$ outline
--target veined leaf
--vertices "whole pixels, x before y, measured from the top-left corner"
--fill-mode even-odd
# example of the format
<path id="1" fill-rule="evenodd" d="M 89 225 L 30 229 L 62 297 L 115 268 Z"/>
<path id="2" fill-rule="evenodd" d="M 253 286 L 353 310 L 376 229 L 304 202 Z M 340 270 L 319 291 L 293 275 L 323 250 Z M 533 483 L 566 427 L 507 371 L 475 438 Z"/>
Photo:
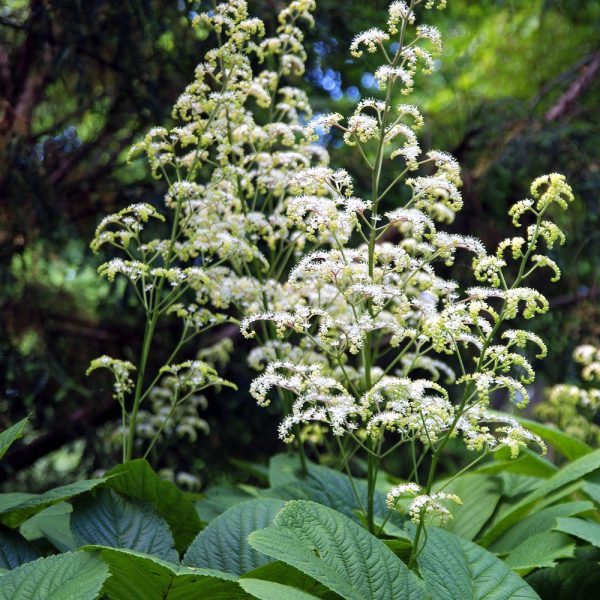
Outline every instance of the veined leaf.
<path id="1" fill-rule="evenodd" d="M 24 537 L 28 540 L 36 540 L 41 538 L 45 538 L 61 552 L 65 552 L 75 550 L 77 546 L 72 534 L 70 524 L 70 518 L 72 510 L 72 505 L 67 502 L 62 502 L 51 506 L 34 515 L 21 525 L 20 530 Z"/>
<path id="2" fill-rule="evenodd" d="M 563 558 L 571 558 L 574 556 L 575 544 L 569 536 L 559 533 L 551 531 L 547 531 L 534 535 L 524 541 L 512 551 L 508 555 L 504 560 L 511 568 L 523 576 L 535 568 L 546 567 L 552 567 L 556 565 L 556 560 Z"/>
<path id="3" fill-rule="evenodd" d="M 428 526 L 425 546 L 417 557 L 420 572 L 425 581 L 426 588 L 433 599 L 504 600 L 540 600 L 538 596 L 524 580 L 510 570 L 508 566 L 485 549 L 473 543 L 434 526 Z"/>
<path id="4" fill-rule="evenodd" d="M 271 488 L 275 488 L 296 482 L 301 478 L 300 471 L 300 464 L 297 454 L 283 453 L 272 456 L 269 462 L 269 483 Z"/>
<path id="5" fill-rule="evenodd" d="M 29 419 L 25 418 L 0 433 L 0 459 L 2 459 L 12 444 L 18 439 L 22 437 L 22 433 Z"/>
<path id="6" fill-rule="evenodd" d="M 95 496 L 89 495 L 76 499 L 71 519 L 71 528 L 78 545 L 97 545 L 131 549 L 171 561 L 178 561 L 178 555 L 174 548 L 174 540 L 167 524 L 148 504 L 128 500 L 110 489 L 98 490 Z"/>
<path id="7" fill-rule="evenodd" d="M 518 421 L 529 430 L 538 435 L 554 448 L 558 452 L 570 460 L 574 460 L 592 452 L 592 447 L 582 441 L 572 437 L 554 427 L 549 426 L 526 418 L 518 417 Z"/>
<path id="8" fill-rule="evenodd" d="M 555 529 L 583 540 L 599 548 L 600 548 L 600 524 L 589 520 L 585 520 L 577 518 L 570 518 L 566 517 L 557 519 L 557 523 Z"/>
<path id="9" fill-rule="evenodd" d="M 494 454 L 494 460 L 480 467 L 475 471 L 478 473 L 493 474 L 500 474 L 509 473 L 517 475 L 530 476 L 538 478 L 548 478 L 558 471 L 558 468 L 552 463 L 535 453 L 527 449 L 522 449 L 519 457 L 515 459 L 511 458 L 509 448 L 502 448 Z"/>
<path id="10" fill-rule="evenodd" d="M 32 498 L 37 497 L 37 495 L 35 494 L 19 492 L 8 493 L 0 494 L 0 515 L 6 510 L 10 511 L 9 510 L 21 503 Z"/>
<path id="11" fill-rule="evenodd" d="M 240 583 L 246 579 L 255 579 L 277 583 L 285 584 L 299 590 L 315 595 L 320 598 L 334 598 L 338 600 L 339 596 L 331 591 L 311 577 L 301 571 L 290 565 L 280 561 L 273 561 L 244 574 L 240 579 Z"/>
<path id="12" fill-rule="evenodd" d="M 355 521 L 360 521 L 356 514 L 367 505 L 367 483 L 363 479 L 354 478 L 354 489 L 347 475 L 335 470 L 308 462 L 307 466 L 308 474 L 303 479 L 298 475 L 293 480 L 291 473 L 295 472 L 291 467 L 292 463 L 288 461 L 290 468 L 273 479 L 281 481 L 285 479 L 286 483 L 265 491 L 266 496 L 279 498 L 285 500 L 309 500 L 334 509 Z M 384 520 L 388 515 L 389 511 L 386 505 L 386 494 L 375 491 L 374 515 Z M 401 522 L 396 516 L 392 516 L 391 521 L 397 523 Z M 282 458 L 279 463 L 286 463 Z M 359 500 L 354 495 L 355 489 Z"/>
<path id="13" fill-rule="evenodd" d="M 498 521 L 489 530 L 482 538 L 481 543 L 486 546 L 496 539 L 505 531 L 525 516 L 536 503 L 550 494 L 582 479 L 586 475 L 600 468 L 600 448 L 582 457 L 567 465 L 550 478 L 542 482 L 539 487 L 519 502 Z"/>
<path id="14" fill-rule="evenodd" d="M 579 501 L 577 502 L 567 502 L 548 507 L 541 510 L 537 511 L 515 524 L 490 545 L 489 549 L 498 554 L 505 554 L 510 552 L 528 539 L 535 535 L 545 531 L 551 531 L 555 526 L 557 518 L 564 517 L 569 517 L 586 512 L 593 509 L 593 504 L 588 501 Z"/>
<path id="15" fill-rule="evenodd" d="M 215 519 L 197 536 L 188 549 L 183 560 L 184 564 L 197 567 L 211 568 L 241 575 L 268 562 L 268 558 L 264 555 L 250 547 L 247 541 L 249 534 L 256 530 L 266 527 L 272 523 L 276 515 L 283 506 L 283 501 L 268 498 L 247 501 L 230 508 Z"/>
<path id="16" fill-rule="evenodd" d="M 600 587 L 600 569 L 596 561 L 580 561 L 567 561 L 554 568 L 548 568 L 539 570 L 527 577 L 527 581 L 540 595 L 545 600 L 590 600 L 598 597 L 598 591 Z"/>
<path id="17" fill-rule="evenodd" d="M 108 568 L 96 554 L 80 552 L 70 552 L 45 558 L 41 558 L 23 565 L 15 569 L 1 578 L 0 593 L 0 600 L 93 600 L 97 598 L 103 583 L 107 578 L 109 574 Z"/>
<path id="18" fill-rule="evenodd" d="M 110 568 L 111 576 L 106 582 L 102 590 L 109 600 L 188 600 L 192 598 L 216 600 L 234 600 L 250 598 L 239 586 L 235 576 L 217 571 L 187 567 L 130 550 L 90 546 L 86 550 L 99 550 L 102 558 Z"/>
<path id="19" fill-rule="evenodd" d="M 39 554 L 28 542 L 24 537 L 17 532 L 0 525 L 0 568 L 7 569 L 15 569 L 21 565 L 35 560 L 39 558 Z"/>
<path id="20" fill-rule="evenodd" d="M 256 462 L 252 462 L 236 458 L 232 458 L 229 462 L 234 466 L 259 480 L 263 485 L 267 485 L 269 482 L 269 469 L 264 465 Z"/>
<path id="21" fill-rule="evenodd" d="M 202 520 L 209 522 L 230 508 L 240 503 L 255 498 L 251 494 L 236 486 L 217 486 L 208 489 L 203 498 L 195 502 L 195 506 L 197 513 Z"/>
<path id="22" fill-rule="evenodd" d="M 253 596 L 261 600 L 317 600 L 317 597 L 305 592 L 283 584 L 257 579 L 241 579 L 239 583 L 243 589 Z"/>
<path id="23" fill-rule="evenodd" d="M 480 531 L 493 514 L 495 510 L 501 495 L 501 483 L 497 477 L 475 474 L 459 477 L 444 488 L 444 492 L 451 492 L 459 496 L 464 504 L 452 509 L 453 518 L 449 522 L 446 528 L 450 531 L 466 539 L 472 540 Z"/>
<path id="24" fill-rule="evenodd" d="M 90 491 L 106 481 L 106 478 L 101 478 L 81 481 L 58 487 L 41 494 L 31 496 L 24 500 L 17 495 L 13 503 L 9 502 L 3 502 L 0 511 L 0 521 L 11 527 L 17 527 L 30 517 L 47 507 L 69 499 L 86 492 Z"/>
<path id="25" fill-rule="evenodd" d="M 250 545 L 269 556 L 289 564 L 317 580 L 347 600 L 394 600 L 400 598 L 408 600 L 422 600 L 426 597 L 421 582 L 381 541 L 351 520 L 335 510 L 310 501 L 291 501 L 277 515 L 273 526 L 255 532 L 248 537 Z"/>
<path id="26" fill-rule="evenodd" d="M 147 461 L 141 459 L 137 459 L 118 466 L 110 471 L 107 475 L 111 476 L 107 483 L 108 487 L 123 495 L 142 500 L 150 504 L 160 516 L 166 520 L 173 534 L 176 550 L 182 554 L 203 526 L 194 505 L 177 486 L 170 482 L 162 479 L 155 473 Z"/>

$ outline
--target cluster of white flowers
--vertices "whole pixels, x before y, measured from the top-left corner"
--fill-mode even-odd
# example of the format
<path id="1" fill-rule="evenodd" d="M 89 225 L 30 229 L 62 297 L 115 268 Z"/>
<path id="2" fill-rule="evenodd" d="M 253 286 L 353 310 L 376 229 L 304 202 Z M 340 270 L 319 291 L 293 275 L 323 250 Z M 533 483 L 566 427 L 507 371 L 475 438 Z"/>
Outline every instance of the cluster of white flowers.
<path id="1" fill-rule="evenodd" d="M 219 377 L 215 369 L 209 364 L 203 361 L 197 360 L 190 360 L 182 363 L 166 365 L 159 370 L 159 374 L 163 375 L 167 385 L 173 389 L 177 398 L 184 394 L 192 394 L 202 390 L 210 386 L 226 386 L 235 388 L 235 385 Z"/>
<path id="2" fill-rule="evenodd" d="M 410 496 L 414 497 L 410 502 L 408 510 L 411 520 L 415 523 L 420 523 L 424 521 L 432 521 L 436 520 L 440 524 L 446 523 L 452 518 L 452 514 L 448 508 L 442 503 L 445 501 L 451 501 L 459 505 L 463 504 L 462 500 L 456 495 L 443 492 L 436 492 L 428 494 L 422 494 L 422 487 L 415 483 L 409 482 L 392 487 L 387 496 L 387 504 L 390 509 L 397 509 L 398 500 L 403 497 Z"/>
<path id="3" fill-rule="evenodd" d="M 299 229 L 305 232 L 308 240 L 321 243 L 333 240 L 335 235 L 343 244 L 347 242 L 358 223 L 357 213 L 362 213 L 370 207 L 370 202 L 362 200 L 358 198 L 341 196 L 330 198 L 322 196 L 303 196 L 292 197 L 288 204 L 287 213 L 290 218 Z"/>
<path id="4" fill-rule="evenodd" d="M 173 403 L 174 391 L 167 383 L 154 387 L 149 397 L 149 404 L 148 408 L 139 412 L 136 430 L 141 439 L 153 440 L 159 432 L 168 437 L 174 436 L 178 439 L 185 438 L 191 443 L 195 443 L 200 435 L 207 435 L 210 431 L 207 421 L 200 416 L 207 406 L 207 399 L 201 395 L 192 395 L 183 402 L 178 402 L 174 407 Z"/>
<path id="5" fill-rule="evenodd" d="M 423 122 L 419 109 L 405 103 L 393 109 L 393 90 L 410 93 L 417 67 L 429 72 L 432 58 L 441 51 L 441 35 L 435 27 L 420 24 L 410 31 L 416 20 L 415 3 L 395 2 L 390 6 L 387 32 L 373 27 L 355 37 L 350 51 L 358 59 L 364 50 L 381 55 L 384 61 L 375 76 L 387 99 L 362 99 L 348 118 L 338 113 L 316 116 L 305 129 L 309 138 L 336 128 L 374 174 L 370 200 L 355 199 L 350 173 L 328 167 L 302 168 L 292 179 L 287 212 L 298 229 L 322 247 L 300 257 L 280 290 L 296 303 L 281 310 L 271 305 L 242 320 L 242 333 L 253 338 L 260 321 L 266 321 L 278 337 L 277 347 L 267 345 L 254 363 L 263 370 L 252 385 L 251 392 L 260 404 L 269 403 L 271 391 L 278 388 L 297 398 L 280 429 L 281 438 L 289 442 L 302 425 L 320 424 L 338 436 L 348 433 L 376 444 L 387 435 L 433 449 L 447 437 L 460 436 L 470 451 L 510 449 L 513 456 L 529 443 L 543 448 L 543 442 L 510 417 L 489 412 L 492 395 L 504 392 L 510 402 L 522 407 L 528 400 L 527 386 L 534 380 L 534 370 L 522 352 L 529 342 L 539 347 L 538 358 L 548 352 L 541 338 L 525 330 L 504 328 L 504 324 L 521 316 L 527 319 L 548 311 L 548 302 L 540 292 L 521 284 L 536 268 L 549 267 L 559 277 L 557 264 L 539 251 L 542 241 L 549 247 L 565 238 L 556 225 L 543 217 L 553 204 L 565 209 L 573 194 L 562 176 L 555 174 L 539 178 L 531 186 L 532 199 L 516 203 L 510 212 L 517 226 L 528 217 L 527 236 L 502 241 L 495 253 L 488 253 L 480 239 L 439 231 L 439 223 L 451 222 L 462 206 L 460 168 L 454 157 L 434 149 L 422 154 L 416 132 Z M 438 274 L 436 263 L 452 266 L 459 252 L 471 252 L 473 278 L 489 286 L 465 289 Z M 379 215 L 380 203 L 402 182 L 408 193 L 406 202 Z M 396 178 L 386 162 L 402 156 L 407 167 Z M 425 8 L 443 8 L 444 2 L 425 2 Z M 394 56 L 386 50 L 398 35 Z"/>
<path id="6" fill-rule="evenodd" d="M 581 378 L 584 382 L 580 385 L 563 383 L 552 386 L 547 392 L 545 400 L 535 406 L 535 414 L 540 418 L 556 425 L 562 430 L 572 436 L 587 442 L 600 443 L 600 428 L 596 423 L 595 417 L 600 409 L 600 345 L 587 343 L 576 347 L 573 353 L 574 360 L 581 365 Z"/>
<path id="7" fill-rule="evenodd" d="M 371 28 L 355 37 L 349 51 L 358 59 L 365 50 L 382 58 L 374 75 L 384 99 L 363 99 L 348 117 L 336 112 L 312 117 L 308 97 L 299 89 L 282 84 L 287 75 L 302 75 L 306 56 L 299 21 L 311 22 L 314 0 L 293 0 L 279 15 L 276 35 L 267 38 L 262 22 L 249 16 L 245 0 L 230 0 L 197 17 L 197 23 L 217 32 L 218 46 L 208 52 L 173 110 L 176 127 L 152 129 L 131 154 L 145 153 L 155 176 L 166 181 L 165 208 L 172 213 L 170 237 L 141 240 L 145 224 L 152 218 L 160 226 L 161 212 L 140 203 L 102 221 L 92 246 L 96 251 L 108 243 L 126 254 L 100 266 L 100 273 L 112 281 L 120 274 L 131 282 L 155 325 L 157 314 L 176 314 L 183 320 L 184 330 L 196 334 L 228 320 L 216 310 L 237 314 L 243 335 L 258 338 L 262 347 L 251 353 L 250 362 L 262 371 L 250 386 L 251 395 L 264 407 L 277 395 L 291 400 L 278 432 L 289 443 L 305 428 L 350 437 L 371 453 L 390 437 L 436 453 L 451 437 L 460 436 L 470 451 L 510 448 L 513 457 L 527 444 L 544 445 L 509 416 L 489 412 L 492 395 L 502 390 L 515 405 L 524 406 L 534 372 L 522 352 L 529 341 L 546 354 L 542 340 L 525 330 L 506 328 L 507 321 L 530 318 L 549 310 L 545 296 L 522 283 L 538 268 L 551 269 L 554 281 L 561 275 L 556 263 L 542 252 L 565 240 L 562 231 L 546 217 L 551 207 L 565 208 L 574 197 L 563 176 L 554 173 L 534 180 L 530 198 L 516 203 L 509 211 L 516 227 L 526 226 L 523 236 L 504 239 L 491 254 L 477 238 L 440 231 L 441 223 L 451 223 L 462 206 L 460 166 L 451 155 L 434 149 L 423 152 L 417 134 L 424 121 L 417 107 L 407 104 L 393 105 L 397 94 L 411 94 L 417 72 L 430 73 L 442 48 L 440 32 L 431 25 L 415 25 L 418 8 L 444 8 L 446 0 L 395 1 L 390 5 L 386 30 Z M 165 366 L 160 372 L 175 398 L 190 397 L 208 385 L 226 385 L 211 366 L 199 360 Z M 357 197 L 350 172 L 330 167 L 327 152 L 315 140 L 334 129 L 340 132 L 344 143 L 371 172 L 371 187 Z M 449 494 L 405 488 L 416 495 L 408 512 L 419 523 L 430 514 L 445 520 L 450 514 L 441 501 L 458 499 Z M 473 278 L 482 285 L 464 290 L 437 266 L 452 266 L 462 253 L 470 253 Z M 120 384 L 130 390 L 130 378 Z"/>
<path id="8" fill-rule="evenodd" d="M 159 213 L 155 208 L 148 204 L 144 203 L 138 203 L 129 206 L 115 214 L 106 216 L 97 227 L 94 239 L 91 244 L 92 251 L 96 252 L 105 244 L 111 244 L 122 249 L 127 249 L 131 241 L 135 240 L 139 242 L 139 237 L 146 223 L 152 218 L 164 221 L 164 216 Z"/>
<path id="9" fill-rule="evenodd" d="M 600 347 L 590 344 L 583 344 L 585 345 L 578 346 L 573 353 L 574 360 L 583 366 L 582 371 L 582 378 L 587 381 L 594 382 L 600 382 Z"/>
<path id="10" fill-rule="evenodd" d="M 369 53 L 374 53 L 383 47 L 383 43 L 389 40 L 390 38 L 389 34 L 382 30 L 377 28 L 372 28 L 356 35 L 350 47 L 350 52 L 355 58 L 359 58 L 362 56 L 363 52 L 360 47 L 364 45 Z"/>
<path id="11" fill-rule="evenodd" d="M 288 190 L 298 173 L 314 164 L 327 165 L 328 157 L 322 146 L 315 145 L 300 123 L 312 116 L 309 100 L 301 89 L 282 84 L 286 75 L 303 73 L 305 56 L 303 34 L 298 25 L 303 21 L 311 23 L 315 0 L 294 0 L 280 12 L 276 36 L 265 38 L 265 27 L 260 20 L 249 16 L 245 0 L 218 3 L 214 11 L 196 16 L 194 25 L 218 32 L 218 44 L 197 67 L 195 78 L 176 102 L 172 115 L 182 123 L 171 128 L 155 127 L 130 152 L 132 158 L 141 153 L 146 155 L 156 177 L 164 178 L 169 186 L 165 196 L 165 207 L 172 210 L 176 234 L 169 239 L 141 240 L 143 225 L 151 218 L 166 220 L 152 205 L 136 204 L 106 218 L 99 226 L 92 247 L 96 250 L 109 243 L 128 255 L 101 265 L 100 272 L 112 281 L 117 274 L 124 274 L 143 293 L 151 294 L 165 277 L 171 288 L 185 284 L 190 273 L 183 268 L 183 262 L 198 261 L 210 272 L 211 282 L 194 288 L 217 289 L 223 280 L 234 285 L 236 279 L 243 279 L 245 293 L 229 299 L 244 313 L 261 298 L 264 272 L 276 273 L 284 265 L 273 264 L 301 250 L 307 242 L 318 238 L 331 223 L 338 223 L 342 238 L 353 226 L 357 212 L 368 207 L 357 199 L 347 198 L 341 204 L 333 197 L 341 217 L 334 218 L 332 206 L 320 211 L 316 199 L 305 201 L 313 206 L 304 208 L 298 199 L 288 206 Z M 294 223 L 302 223 L 309 212 L 308 222 L 300 235 Z M 204 302 L 211 294 L 199 292 L 198 302 Z M 249 268 L 254 277 L 239 274 Z M 278 67 L 273 71 L 266 67 L 267 63 Z"/>
<path id="12" fill-rule="evenodd" d="M 135 366 L 130 362 L 116 359 L 104 355 L 91 361 L 89 368 L 87 370 L 86 375 L 89 375 L 96 370 L 102 368 L 108 369 L 113 374 L 114 380 L 113 388 L 114 394 L 114 398 L 122 404 L 124 396 L 132 390 L 133 386 L 133 381 L 131 378 L 131 373 L 136 370 Z"/>
<path id="13" fill-rule="evenodd" d="M 297 364 L 289 362 L 270 362 L 263 373 L 252 382 L 250 392 L 261 406 L 267 406 L 270 402 L 268 395 L 273 388 L 285 389 L 296 396 L 292 412 L 282 422 L 279 429 L 280 437 L 288 443 L 294 439 L 293 427 L 300 423 L 316 421 L 328 424 L 334 435 L 342 435 L 347 430 L 356 428 L 352 421 L 359 408 L 352 397 L 334 377 L 324 375 L 321 364 Z"/>
<path id="14" fill-rule="evenodd" d="M 273 307 L 279 310 L 294 307 L 296 296 L 290 297 L 278 282 L 291 260 L 314 240 L 330 239 L 329 229 L 338 225 L 337 235 L 346 240 L 355 226 L 356 215 L 370 206 L 347 194 L 330 194 L 331 206 L 321 206 L 322 189 L 304 192 L 308 203 L 288 199 L 300 171 L 327 167 L 328 154 L 302 126 L 313 114 L 305 91 L 287 84 L 286 78 L 302 76 L 306 57 L 300 25 L 313 23 L 314 0 L 290 0 L 278 15 L 276 30 L 269 36 L 261 20 L 250 16 L 246 0 L 228 0 L 195 17 L 193 26 L 215 34 L 215 46 L 207 52 L 196 69 L 194 78 L 175 103 L 172 114 L 174 127 L 154 127 L 130 151 L 130 160 L 144 154 L 154 176 L 166 183 L 163 207 L 137 203 L 103 219 L 91 247 L 97 252 L 111 246 L 122 255 L 99 266 L 100 274 L 113 282 L 120 275 L 129 281 L 146 312 L 148 324 L 143 345 L 130 425 L 134 431 L 140 402 L 150 396 L 143 386 L 148 378 L 145 367 L 158 316 L 175 315 L 183 320 L 183 332 L 179 348 L 207 329 L 236 319 L 222 315 L 220 309 L 237 316 Z M 188 394 L 206 385 L 226 384 L 206 364 L 197 361 L 164 367 L 159 375 L 165 375 L 170 390 Z M 344 183 L 338 172 L 326 181 L 340 192 Z"/>

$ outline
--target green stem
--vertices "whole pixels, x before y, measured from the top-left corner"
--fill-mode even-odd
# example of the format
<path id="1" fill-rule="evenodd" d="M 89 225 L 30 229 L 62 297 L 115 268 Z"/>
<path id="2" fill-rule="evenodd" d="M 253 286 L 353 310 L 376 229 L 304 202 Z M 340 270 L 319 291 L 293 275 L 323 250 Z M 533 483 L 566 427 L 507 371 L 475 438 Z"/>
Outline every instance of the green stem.
<path id="1" fill-rule="evenodd" d="M 143 341 L 142 351 L 139 364 L 134 400 L 129 422 L 129 427 L 124 455 L 124 462 L 132 459 L 135 440 L 136 427 L 145 372 L 147 364 L 152 340 L 156 326 L 158 314 L 154 313 L 150 320 L 146 324 Z"/>
<path id="2" fill-rule="evenodd" d="M 338 445 L 339 449 L 344 461 L 344 466 L 349 479 L 352 491 L 359 506 L 364 515 L 365 511 L 366 512 L 359 495 L 356 489 L 346 453 L 340 440 L 338 436 L 334 436 Z"/>
<path id="3" fill-rule="evenodd" d="M 367 508 L 367 525 L 369 532 L 373 534 L 375 533 L 374 520 L 374 501 L 376 484 L 378 472 L 378 465 L 379 459 L 370 452 L 368 455 L 368 473 Z M 372 451 L 372 446 L 373 444 L 372 439 L 369 439 L 368 443 Z"/>
<path id="4" fill-rule="evenodd" d="M 155 434 L 151 442 L 145 452 L 142 458 L 146 459 L 150 453 L 152 449 L 158 440 L 164 429 L 174 413 L 177 406 L 177 402 L 176 400 L 168 414 L 161 424 L 159 428 Z"/>
<path id="5" fill-rule="evenodd" d="M 487 456 L 488 452 L 487 449 L 476 458 L 463 468 L 453 475 L 450 479 L 446 481 L 442 487 L 438 489 L 438 493 L 442 491 L 456 479 L 476 465 L 480 461 Z"/>
<path id="6" fill-rule="evenodd" d="M 160 307 L 165 278 L 161 278 L 157 286 L 153 304 L 147 314 L 147 318 L 140 359 L 132 409 L 130 417 L 125 456 L 126 461 L 133 459 L 137 421 L 137 417 L 143 396 L 143 391 L 144 379 L 150 351 L 160 312 L 159 307 Z M 180 196 L 177 202 L 174 219 L 171 230 L 171 234 L 167 254 L 165 258 L 164 267 L 168 269 L 173 258 L 174 252 L 174 245 L 177 235 L 182 205 L 182 200 Z"/>
<path id="7" fill-rule="evenodd" d="M 384 151 L 386 128 L 391 102 L 393 81 L 390 77 L 387 83 L 387 88 L 384 109 L 380 124 L 380 132 L 375 160 L 372 170 L 371 192 L 372 196 L 372 226 L 369 231 L 368 250 L 368 271 L 370 279 L 374 277 L 375 247 L 377 239 L 377 223 L 375 218 L 378 214 L 379 196 L 379 188 L 385 151 Z M 368 472 L 367 525 L 369 532 L 374 533 L 374 498 L 380 460 L 380 455 L 382 439 L 378 442 L 378 450 L 375 454 L 374 440 L 370 437 L 367 442 L 370 450 L 368 454 Z M 364 383 L 366 392 L 372 388 L 373 347 L 373 333 L 368 331 L 363 347 L 362 356 L 364 372 Z M 395 65 L 399 59 L 403 45 L 406 21 L 403 21 L 398 48 L 391 64 Z M 367 306 L 368 313 L 373 317 L 373 309 L 372 302 L 368 301 Z M 414 0 L 412 0 L 410 6 L 411 11 L 414 4 Z"/>

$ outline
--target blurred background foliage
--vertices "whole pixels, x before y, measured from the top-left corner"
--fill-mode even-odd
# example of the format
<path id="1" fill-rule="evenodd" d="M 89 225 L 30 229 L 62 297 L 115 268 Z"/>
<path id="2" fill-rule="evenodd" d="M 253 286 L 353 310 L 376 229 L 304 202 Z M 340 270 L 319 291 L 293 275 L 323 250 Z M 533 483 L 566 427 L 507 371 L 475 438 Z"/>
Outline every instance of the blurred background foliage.
<path id="1" fill-rule="evenodd" d="M 16 447 L 4 460 L 0 479 L 30 490 L 105 467 L 115 460 L 105 440 L 116 412 L 108 381 L 83 376 L 90 359 L 104 353 L 135 361 L 139 353 L 141 315 L 125 286 L 110 287 L 94 273 L 101 257 L 93 257 L 88 248 L 95 226 L 104 215 L 137 200 L 160 204 L 165 186 L 151 179 L 142 161 L 127 165 L 124 152 L 151 126 L 169 123 L 171 107 L 210 43 L 188 25 L 195 6 L 182 0 L 3 0 L 0 11 L 0 429 L 31 413 L 34 427 L 25 446 Z M 570 357 L 575 345 L 600 338 L 599 278 L 600 266 L 600 127 L 600 3 L 596 0 L 450 0 L 448 10 L 429 17 L 442 31 L 446 47 L 438 72 L 419 81 L 410 101 L 422 107 L 427 121 L 422 146 L 452 152 L 463 165 L 465 207 L 453 229 L 481 237 L 490 248 L 505 236 L 510 226 L 506 213 L 509 204 L 525 196 L 531 179 L 549 171 L 564 172 L 577 194 L 576 204 L 562 222 L 569 239 L 555 254 L 564 274 L 560 284 L 544 289 L 554 310 L 534 325 L 547 341 L 552 353 L 538 368 L 538 398 L 547 384 L 578 379 Z M 239 382 L 242 393 L 211 393 L 204 415 L 211 433 L 196 440 L 185 438 L 160 455 L 159 467 L 211 477 L 237 457 L 259 459 L 277 448 L 275 424 L 244 392 L 253 374 L 245 367 L 245 345 L 232 329 L 220 334 L 234 337 L 235 357 L 226 365 L 224 376 Z M 308 34 L 309 64 L 303 84 L 312 96 L 315 110 L 347 112 L 358 99 L 378 94 L 368 62 L 351 60 L 347 48 L 355 33 L 384 19 L 387 1 L 347 2 L 319 0 L 315 28 Z M 354 172 L 359 190 L 366 173 L 359 161 L 340 150 L 340 139 L 326 138 L 333 162 Z M 272 27 L 282 0 L 250 0 L 250 9 Z M 159 332 L 165 343 L 177 334 L 177 325 Z M 152 358 L 161 365 L 161 346 L 160 339 Z M 190 348 L 190 357 L 203 349 Z"/>

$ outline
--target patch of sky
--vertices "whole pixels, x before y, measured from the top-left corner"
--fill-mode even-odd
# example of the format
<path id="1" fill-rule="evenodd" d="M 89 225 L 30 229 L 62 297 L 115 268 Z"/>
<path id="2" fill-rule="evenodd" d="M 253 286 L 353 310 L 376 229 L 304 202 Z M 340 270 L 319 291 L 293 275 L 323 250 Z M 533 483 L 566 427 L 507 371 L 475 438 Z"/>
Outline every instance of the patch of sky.
<path id="1" fill-rule="evenodd" d="M 358 101 L 361 95 L 359 89 L 355 86 L 350 86 L 344 89 L 341 72 L 326 66 L 325 61 L 326 57 L 337 45 L 337 40 L 333 39 L 326 41 L 319 41 L 314 44 L 313 49 L 316 56 L 315 66 L 307 71 L 306 79 L 316 87 L 328 93 L 330 97 L 333 101 L 340 101 L 345 97 L 352 102 Z"/>
<path id="2" fill-rule="evenodd" d="M 65 153 L 69 153 L 73 151 L 81 145 L 82 141 L 77 134 L 76 127 L 72 125 L 68 126 L 55 136 L 44 136 L 35 145 L 33 151 L 33 157 L 39 162 L 43 162 L 46 151 L 46 147 L 50 145 L 55 148 L 59 148 Z"/>
<path id="3" fill-rule="evenodd" d="M 370 89 L 378 89 L 378 85 L 373 74 L 369 72 L 365 72 L 361 77 L 361 84 L 363 88 Z"/>

